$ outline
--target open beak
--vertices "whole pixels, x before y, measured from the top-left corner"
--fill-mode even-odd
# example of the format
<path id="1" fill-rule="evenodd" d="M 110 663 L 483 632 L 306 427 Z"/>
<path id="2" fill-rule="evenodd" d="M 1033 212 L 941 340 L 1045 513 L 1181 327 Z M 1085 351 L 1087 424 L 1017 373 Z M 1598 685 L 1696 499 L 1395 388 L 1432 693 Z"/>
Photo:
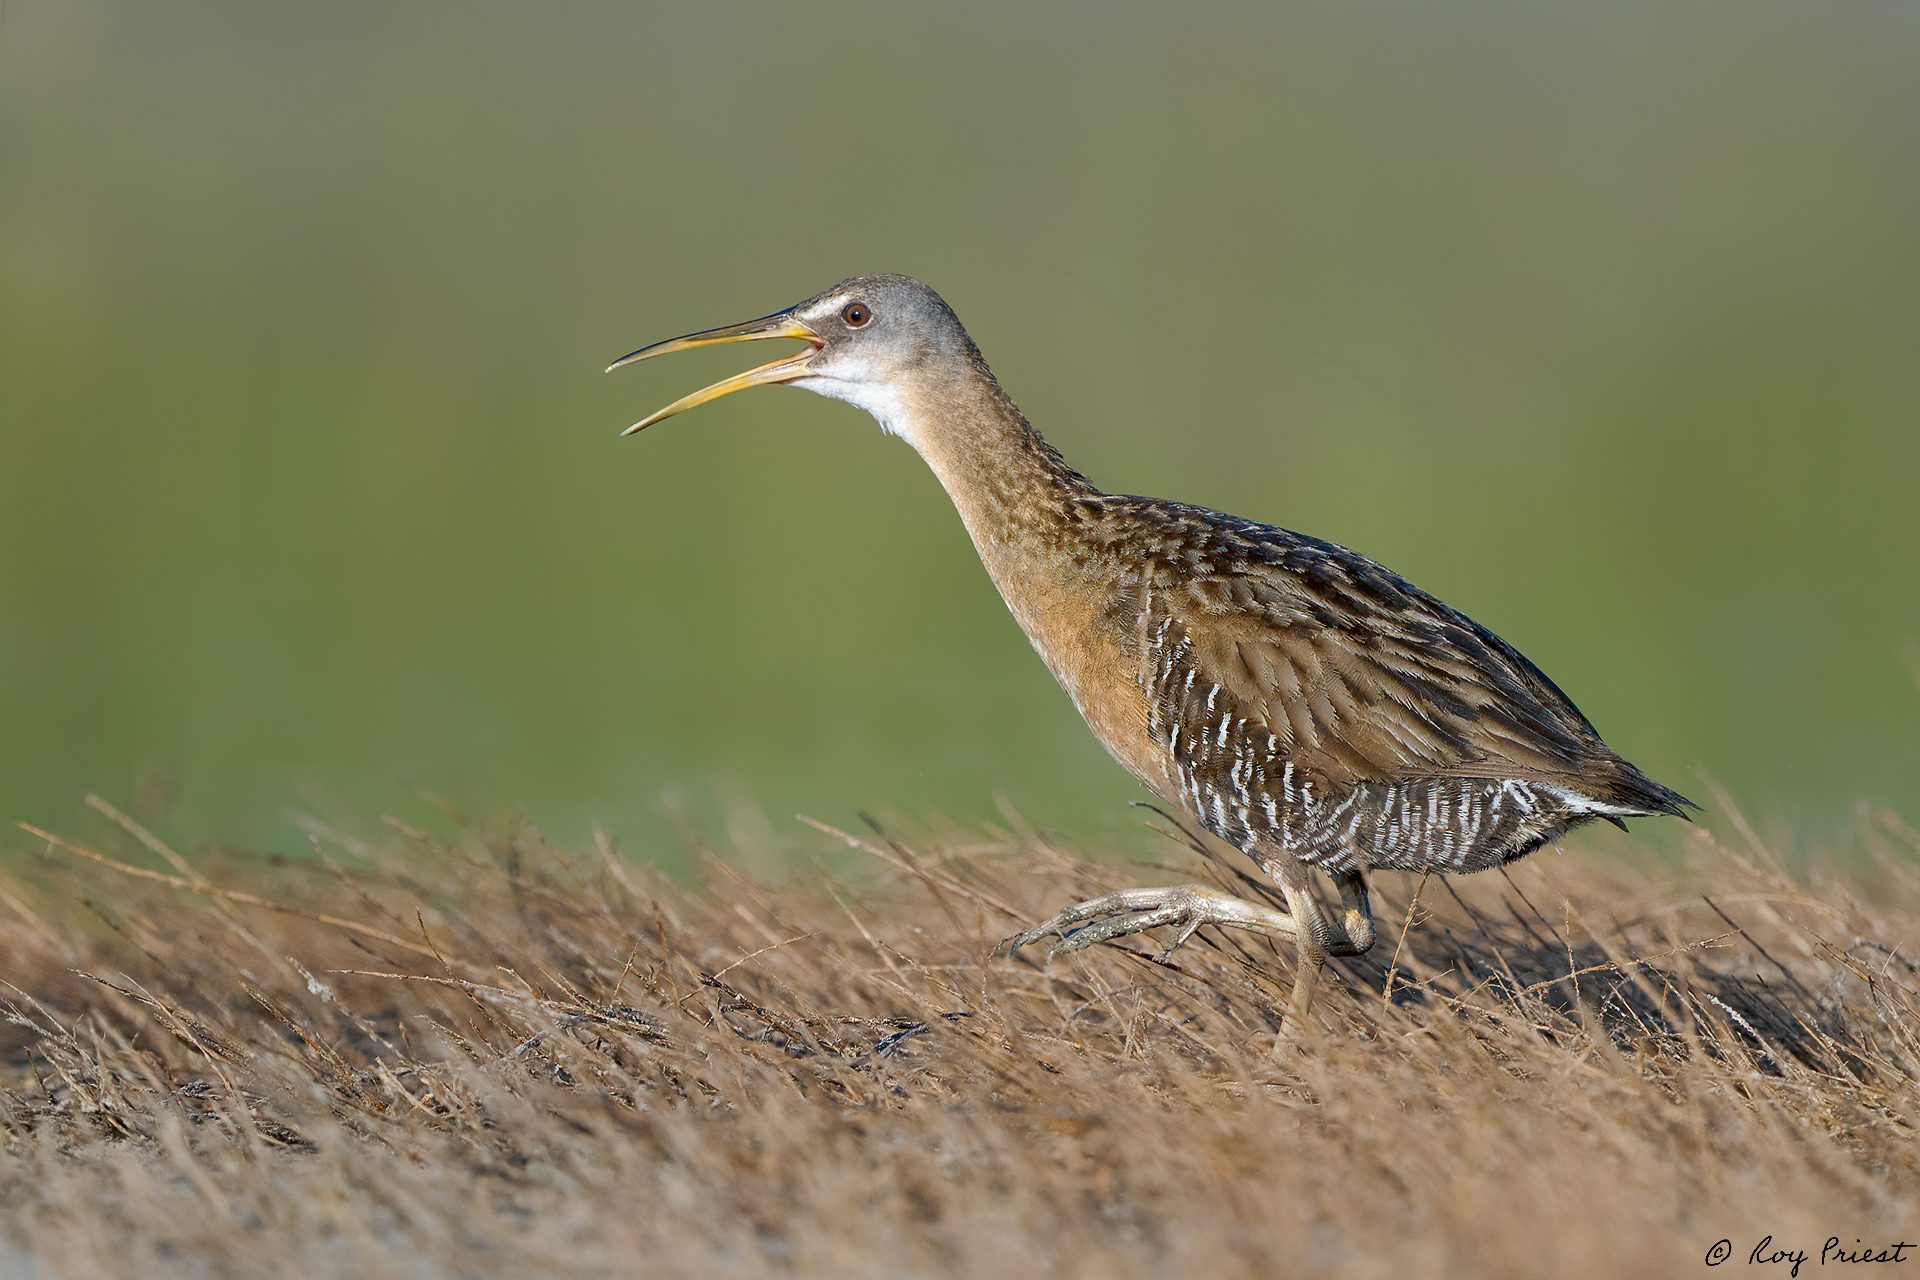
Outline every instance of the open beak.
<path id="1" fill-rule="evenodd" d="M 644 347 L 618 359 L 607 367 L 607 372 L 660 355 L 706 346 L 771 339 L 798 339 L 809 343 L 808 349 L 792 357 L 769 363 L 726 379 L 681 398 L 625 429 L 621 435 L 631 435 L 674 415 L 729 394 L 754 386 L 790 381 L 803 375 L 809 359 L 827 344 L 819 334 L 786 311 L 752 321 L 678 337 Z"/>

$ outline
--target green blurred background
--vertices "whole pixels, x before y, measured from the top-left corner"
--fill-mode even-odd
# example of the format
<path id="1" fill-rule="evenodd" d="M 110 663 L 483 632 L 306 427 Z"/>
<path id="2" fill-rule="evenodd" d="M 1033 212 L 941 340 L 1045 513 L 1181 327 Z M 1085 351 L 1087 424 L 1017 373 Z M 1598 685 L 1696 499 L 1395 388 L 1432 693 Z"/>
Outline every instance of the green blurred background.
<path id="1" fill-rule="evenodd" d="M 601 823 L 643 848 L 680 802 L 698 823 L 746 804 L 783 830 L 796 810 L 844 823 L 862 806 L 979 821 L 1004 797 L 1034 821 L 1123 840 L 1135 787 L 1097 750 L 996 599 L 945 500 L 912 453 L 850 408 L 788 390 L 757 391 L 621 442 L 627 422 L 742 363 L 738 352 L 700 353 L 603 378 L 605 361 L 649 340 L 770 311 L 860 271 L 910 271 L 947 294 L 1027 413 L 1081 468 L 1112 488 L 1182 497 L 1334 538 L 1375 556 L 1504 633 L 1556 676 L 1620 749 L 1666 782 L 1806 830 L 1830 829 L 1857 803 L 1920 800 L 1918 405 L 1920 398 L 1920 6 L 1893 4 L 909 4 L 157 4 L 11 0 L 0 29 L 0 815 L 62 824 L 94 789 L 197 838 L 297 846 L 291 811 L 404 809 L 415 784 L 483 813 L 517 808 L 569 841 Z"/>

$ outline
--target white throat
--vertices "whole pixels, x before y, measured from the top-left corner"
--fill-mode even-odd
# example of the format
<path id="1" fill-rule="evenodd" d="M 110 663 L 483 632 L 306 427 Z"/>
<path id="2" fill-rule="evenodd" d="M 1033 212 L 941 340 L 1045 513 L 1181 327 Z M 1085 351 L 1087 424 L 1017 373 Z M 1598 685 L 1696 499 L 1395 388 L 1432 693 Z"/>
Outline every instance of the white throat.
<path id="1" fill-rule="evenodd" d="M 849 403 L 868 412 L 886 432 L 901 438 L 914 447 L 919 448 L 919 424 L 896 388 L 884 382 L 860 380 L 823 375 L 809 375 L 792 381 L 794 386 Z"/>

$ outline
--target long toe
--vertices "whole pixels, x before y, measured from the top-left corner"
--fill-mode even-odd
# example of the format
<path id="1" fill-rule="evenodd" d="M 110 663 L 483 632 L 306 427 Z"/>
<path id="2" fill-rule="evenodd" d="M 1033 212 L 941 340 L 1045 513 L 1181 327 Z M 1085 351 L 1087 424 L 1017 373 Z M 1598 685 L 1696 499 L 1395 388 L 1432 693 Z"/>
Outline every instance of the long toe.
<path id="1" fill-rule="evenodd" d="M 1117 891 L 1071 905 L 1048 919 L 1001 942 L 995 949 L 995 954 L 1010 955 L 1022 948 L 1050 937 L 1063 940 L 1076 931 L 1075 927 L 1102 917 L 1136 915 L 1155 912 L 1186 898 L 1190 891 L 1185 887 L 1170 889 L 1134 889 Z M 1135 930 L 1129 929 L 1105 936 L 1116 937 Z M 1075 946 L 1086 946 L 1089 942 L 1078 942 Z"/>
<path id="2" fill-rule="evenodd" d="M 1057 939 L 1049 949 L 1048 958 L 1165 925 L 1183 922 L 1189 913 L 1185 906 L 1169 905 L 1156 910 L 1135 912 L 1101 919 L 1072 928 Z"/>
<path id="3" fill-rule="evenodd" d="M 1028 945 L 1052 938 L 1047 958 L 1158 927 L 1175 925 L 1176 931 L 1156 957 L 1163 962 L 1203 924 L 1245 929 L 1275 938 L 1295 937 L 1294 923 L 1288 915 L 1207 886 L 1195 885 L 1123 890 L 1075 904 L 1043 922 L 1000 943 L 995 954 L 1011 954 Z"/>

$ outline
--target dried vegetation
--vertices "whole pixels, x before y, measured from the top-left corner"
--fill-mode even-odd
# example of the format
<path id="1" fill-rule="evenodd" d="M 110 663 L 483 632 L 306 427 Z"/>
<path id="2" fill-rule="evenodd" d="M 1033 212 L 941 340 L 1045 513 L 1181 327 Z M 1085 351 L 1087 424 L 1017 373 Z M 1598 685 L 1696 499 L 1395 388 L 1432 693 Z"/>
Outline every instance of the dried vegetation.
<path id="1" fill-rule="evenodd" d="M 1228 859 L 1181 849 L 1173 870 L 1089 860 L 1027 832 L 907 839 L 872 830 L 816 838 L 865 851 L 852 865 L 767 882 L 713 859 L 695 888 L 656 876 L 608 848 L 563 854 L 529 831 L 445 838 L 393 824 L 371 843 L 322 832 L 312 859 L 185 858 L 102 803 L 103 821 L 80 836 L 25 834 L 0 889 L 0 1272 L 52 1275 L 1137 1275 L 1544 1276 L 1696 1273 L 1713 1242 L 1753 1243 L 1892 1238 L 1918 1229 L 1916 975 L 1908 942 L 1920 895 L 1914 834 L 1886 816 L 1867 824 L 1887 855 L 1843 878 L 1784 872 L 1749 835 L 1735 849 L 1695 833 L 1685 867 L 1653 869 L 1623 839 L 1443 886 L 1399 877 L 1380 884 L 1384 939 L 1371 958 L 1331 965 L 1310 1024 L 1280 1032 L 1289 957 L 1262 943 L 1205 931 L 1164 966 L 1140 940 L 1054 961 L 989 959 L 993 940 L 1079 896 L 1174 875 L 1252 886 Z"/>

